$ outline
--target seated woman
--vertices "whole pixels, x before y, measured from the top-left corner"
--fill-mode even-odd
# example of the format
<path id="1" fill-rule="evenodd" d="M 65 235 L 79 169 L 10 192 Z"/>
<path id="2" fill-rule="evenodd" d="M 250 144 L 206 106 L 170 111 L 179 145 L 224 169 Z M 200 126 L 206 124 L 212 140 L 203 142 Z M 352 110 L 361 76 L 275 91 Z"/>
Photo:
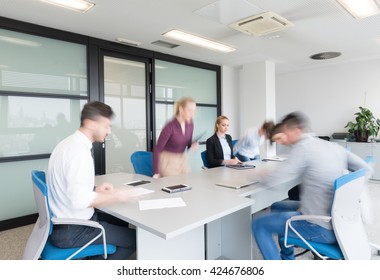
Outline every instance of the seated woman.
<path id="1" fill-rule="evenodd" d="M 259 128 L 255 127 L 249 128 L 246 132 L 244 136 L 237 142 L 234 148 L 234 152 L 237 158 L 243 162 L 260 159 L 260 146 L 264 144 L 266 139 L 268 139 L 269 136 L 274 127 L 273 121 L 265 121 Z"/>
<path id="2" fill-rule="evenodd" d="M 224 115 L 218 117 L 215 123 L 215 131 L 214 135 L 207 139 L 206 146 L 206 156 L 208 164 L 210 168 L 226 165 L 238 164 L 242 162 L 236 158 L 233 153 L 232 143 L 232 139 L 230 135 L 226 133 L 229 127 L 229 119 Z"/>

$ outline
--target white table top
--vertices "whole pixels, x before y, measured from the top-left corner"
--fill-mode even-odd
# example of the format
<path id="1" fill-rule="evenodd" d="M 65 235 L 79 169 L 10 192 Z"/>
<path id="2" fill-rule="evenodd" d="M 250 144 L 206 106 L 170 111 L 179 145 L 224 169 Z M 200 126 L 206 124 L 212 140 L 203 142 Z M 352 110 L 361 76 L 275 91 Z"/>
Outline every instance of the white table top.
<path id="1" fill-rule="evenodd" d="M 132 189 L 136 187 L 123 185 L 126 183 L 140 179 L 152 181 L 150 183 L 138 186 L 150 190 L 154 190 L 154 192 L 140 196 L 129 202 L 116 204 L 100 209 L 165 239 L 171 238 L 220 218 L 234 212 L 250 206 L 254 203 L 254 200 L 246 197 L 257 192 L 263 191 L 263 187 L 259 183 L 237 190 L 216 186 L 214 182 L 219 182 L 237 176 L 254 176 L 252 169 L 244 170 L 237 170 L 225 167 L 221 167 L 175 176 L 166 177 L 157 179 L 136 174 L 118 173 L 96 176 L 96 185 L 106 182 L 111 182 L 115 188 L 127 188 Z M 170 198 L 171 197 L 181 197 L 185 202 L 187 206 L 183 207 L 170 208 L 146 210 L 140 210 L 138 200 Z M 162 187 L 183 183 L 191 186 L 192 190 L 171 194 L 161 191 Z M 250 162 L 259 165 L 264 165 L 271 168 L 278 163 L 269 162 Z"/>

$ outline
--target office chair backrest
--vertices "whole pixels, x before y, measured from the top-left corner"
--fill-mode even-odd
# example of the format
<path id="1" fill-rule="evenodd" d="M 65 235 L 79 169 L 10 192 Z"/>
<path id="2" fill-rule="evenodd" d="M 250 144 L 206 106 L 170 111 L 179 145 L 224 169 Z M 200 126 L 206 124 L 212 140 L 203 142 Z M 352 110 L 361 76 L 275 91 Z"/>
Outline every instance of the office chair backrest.
<path id="1" fill-rule="evenodd" d="M 238 139 L 234 139 L 236 140 L 232 140 L 232 147 L 236 146 L 234 145 L 240 140 Z"/>
<path id="2" fill-rule="evenodd" d="M 131 154 L 131 162 L 134 169 L 135 173 L 144 175 L 152 177 L 154 175 L 153 172 L 153 153 L 148 151 L 137 151 Z"/>
<path id="3" fill-rule="evenodd" d="M 52 216 L 49 206 L 48 201 L 48 191 L 47 187 L 46 182 L 45 172 L 41 171 L 33 170 L 32 173 L 32 181 L 34 186 L 33 188 L 34 194 L 36 201 L 41 201 L 41 203 L 37 203 L 37 205 L 39 216 L 43 217 L 44 223 L 46 222 L 47 223 L 51 225 L 50 220 Z"/>
<path id="4" fill-rule="evenodd" d="M 43 250 L 49 235 L 52 229 L 51 220 L 51 213 L 48 206 L 47 195 L 47 188 L 45 182 L 45 173 L 42 171 L 33 170 L 32 173 L 33 190 L 38 212 L 38 218 L 36 222 L 33 230 L 27 242 L 26 246 L 24 250 L 23 259 L 29 259 L 38 260 Z"/>
<path id="5" fill-rule="evenodd" d="M 337 240 L 345 259 L 348 260 L 356 259 L 361 260 L 370 260 L 371 250 L 370 245 L 364 225 L 361 216 L 360 197 L 366 186 L 366 169 L 360 169 L 360 170 L 353 172 L 336 179 L 334 186 L 335 190 L 331 212 L 332 223 Z"/>
<path id="6" fill-rule="evenodd" d="M 209 168 L 209 166 L 207 160 L 206 154 L 206 150 L 201 152 L 201 157 L 203 164 L 203 165 L 205 168 Z"/>
<path id="7" fill-rule="evenodd" d="M 287 247 L 291 244 L 296 245 L 302 248 L 309 249 L 313 248 L 323 259 L 332 258 L 330 259 L 363 260 L 369 260 L 371 253 L 370 245 L 361 216 L 361 209 L 360 202 L 362 193 L 367 183 L 366 175 L 367 169 L 361 169 L 342 176 L 336 179 L 334 183 L 334 192 L 331 209 L 331 221 L 335 235 L 337 240 L 337 244 L 328 244 L 309 241 L 307 242 L 299 237 L 286 237 L 287 231 L 282 241 L 286 241 Z M 303 219 L 301 215 L 292 217 L 287 221 L 287 229 L 291 228 L 290 223 L 293 221 L 302 219 L 308 220 L 330 218 L 323 216 L 307 216 Z M 299 235 L 294 228 L 291 229 Z M 310 245 L 309 247 L 306 243 Z"/>
<path id="8" fill-rule="evenodd" d="M 93 221 L 82 220 L 78 219 L 62 219 L 66 221 L 60 224 L 73 224 L 96 227 L 101 229 L 102 233 L 98 235 L 99 237 L 103 235 L 103 244 L 92 244 L 96 238 L 81 247 L 63 249 L 55 246 L 50 242 L 49 237 L 53 228 L 53 220 L 58 221 L 59 219 L 52 217 L 48 202 L 48 189 L 45 180 L 45 172 L 41 171 L 33 170 L 32 175 L 33 189 L 39 217 L 28 240 L 24 250 L 23 259 L 28 260 L 48 259 L 52 260 L 77 259 L 99 255 L 103 255 L 106 259 L 108 254 L 113 254 L 117 250 L 115 245 L 106 244 L 104 229 L 101 225 Z"/>

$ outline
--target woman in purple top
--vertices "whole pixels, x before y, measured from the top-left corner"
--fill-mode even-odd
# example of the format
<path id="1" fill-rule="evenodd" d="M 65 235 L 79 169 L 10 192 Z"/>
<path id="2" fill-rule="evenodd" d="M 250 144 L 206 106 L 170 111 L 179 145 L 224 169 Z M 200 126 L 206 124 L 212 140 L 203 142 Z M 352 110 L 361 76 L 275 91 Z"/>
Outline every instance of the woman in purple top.
<path id="1" fill-rule="evenodd" d="M 162 177 L 186 173 L 190 171 L 188 164 L 186 155 L 184 152 L 186 148 L 191 148 L 196 149 L 198 143 L 192 143 L 192 138 L 194 126 L 193 123 L 193 119 L 196 108 L 196 103 L 191 97 L 184 97 L 176 102 L 175 117 L 165 125 L 161 132 L 153 151 L 153 168 L 154 178 Z"/>

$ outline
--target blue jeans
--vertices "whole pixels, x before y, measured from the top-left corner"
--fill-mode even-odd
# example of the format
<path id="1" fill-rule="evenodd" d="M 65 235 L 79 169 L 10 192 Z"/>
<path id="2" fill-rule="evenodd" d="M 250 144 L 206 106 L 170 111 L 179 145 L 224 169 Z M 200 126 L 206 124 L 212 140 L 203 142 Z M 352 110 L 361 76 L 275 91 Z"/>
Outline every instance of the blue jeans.
<path id="1" fill-rule="evenodd" d="M 255 160 L 259 160 L 260 158 L 259 154 L 258 156 L 257 154 L 256 156 L 252 158 L 245 156 L 242 155 L 238 153 L 237 152 L 236 156 L 240 161 L 245 162 Z"/>
<path id="2" fill-rule="evenodd" d="M 272 235 L 276 234 L 279 240 L 284 236 L 286 222 L 291 216 L 302 215 L 297 210 L 299 206 L 299 201 L 282 201 L 274 203 L 271 207 L 271 211 L 269 214 L 265 214 L 254 219 L 252 223 L 252 231 L 257 244 L 265 260 L 279 260 L 283 259 L 288 260 L 294 260 L 294 247 L 286 248 L 283 243 L 279 241 L 280 251 L 279 253 Z M 291 224 L 307 241 L 311 241 L 331 244 L 337 242 L 334 232 L 318 225 L 305 221 L 296 221 Z M 288 234 L 289 237 L 297 237 L 293 231 L 289 229 Z"/>

